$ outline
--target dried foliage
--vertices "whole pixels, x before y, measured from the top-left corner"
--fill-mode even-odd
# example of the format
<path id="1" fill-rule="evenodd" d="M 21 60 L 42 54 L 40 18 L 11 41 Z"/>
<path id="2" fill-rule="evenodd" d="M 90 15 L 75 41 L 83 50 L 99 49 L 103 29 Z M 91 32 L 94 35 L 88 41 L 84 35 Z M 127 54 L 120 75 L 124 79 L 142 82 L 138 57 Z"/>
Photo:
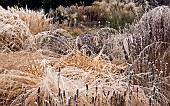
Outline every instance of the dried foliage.
<path id="1" fill-rule="evenodd" d="M 32 50 L 42 49 L 44 52 L 44 50 L 53 52 L 53 54 L 60 55 L 65 55 L 71 52 L 72 50 L 76 49 L 80 51 L 84 54 L 89 56 L 94 57 L 98 55 L 102 57 L 103 59 L 112 61 L 114 58 L 118 58 L 121 59 L 124 57 L 124 53 L 123 53 L 121 40 L 123 39 L 123 36 L 119 34 L 118 33 L 117 31 L 111 28 L 102 28 L 92 33 L 86 34 L 82 34 L 78 36 L 71 36 L 68 34 L 63 32 L 62 34 L 60 33 L 62 29 L 61 29 L 50 31 L 40 33 L 32 37 L 30 43 L 31 44 L 30 47 Z"/>
<path id="2" fill-rule="evenodd" d="M 135 3 L 130 3 L 124 4 L 126 3 L 117 2 L 107 3 L 103 1 L 104 2 L 95 2 L 91 5 L 93 6 L 79 6 L 75 5 L 75 6 L 66 7 L 66 8 L 61 6 L 57 8 L 56 9 L 55 11 L 51 10 L 49 13 L 49 16 L 52 17 L 55 23 L 66 23 L 70 26 L 76 26 L 80 27 L 84 26 L 89 27 L 97 27 L 110 26 L 116 29 L 118 29 L 121 25 L 122 29 L 125 25 L 125 23 L 132 23 L 135 19 L 137 16 L 138 18 L 141 13 L 142 8 L 135 5 Z"/>
<path id="3" fill-rule="evenodd" d="M 133 52 L 137 54 L 136 55 L 142 54 L 143 53 L 146 57 L 147 53 L 149 56 L 151 53 L 152 57 L 149 57 L 151 61 L 155 60 L 158 58 L 163 59 L 164 55 L 167 54 L 168 54 L 169 44 L 170 43 L 169 34 L 170 33 L 169 28 L 170 27 L 169 25 L 170 21 L 169 20 L 170 16 L 169 11 L 170 13 L 170 8 L 165 6 L 160 6 L 150 11 L 144 15 L 143 16 L 139 23 L 135 26 L 134 25 L 133 35 L 134 43 L 133 41 L 134 47 L 135 47 Z M 148 52 L 144 53 L 143 52 L 145 51 L 148 50 Z M 159 54 L 162 57 L 158 57 Z M 142 30 L 137 30 L 137 29 L 141 29 Z M 155 48 L 152 48 L 153 47 Z M 166 59 L 165 60 L 166 62 Z"/>
<path id="4" fill-rule="evenodd" d="M 76 36 L 72 36 L 66 29 L 60 29 L 41 32 L 33 36 L 31 34 L 27 25 L 20 18 L 18 14 L 14 15 L 16 11 L 11 12 L 2 8 L 0 8 L 3 12 L 1 13 L 2 25 L 6 26 L 6 24 L 20 30 L 25 32 L 26 40 L 29 40 L 29 42 L 20 43 L 27 45 L 27 49 L 31 49 L 31 53 L 25 50 L 21 52 L 0 53 L 0 58 L 0 105 L 13 106 L 22 106 L 26 105 L 37 106 L 57 106 L 55 105 L 64 106 L 66 105 L 71 106 L 77 105 L 94 106 L 116 106 L 120 105 L 123 106 L 130 105 L 156 106 L 154 105 L 163 106 L 168 106 L 170 103 L 170 78 L 169 73 L 170 65 L 170 44 L 168 36 L 169 32 L 169 7 L 158 7 L 143 15 L 140 21 L 129 29 L 125 29 L 124 34 L 121 34 L 114 29 L 108 27 L 97 29 L 93 32 Z M 4 42 L 5 37 L 11 37 L 15 34 L 14 38 L 23 35 L 19 32 L 18 34 L 2 28 L 2 36 L 3 40 L 2 45 L 8 42 Z M 102 4 L 94 3 L 93 6 L 105 8 L 106 4 Z M 13 42 L 18 40 L 10 39 L 9 42 Z M 28 29 L 26 32 L 24 28 Z M 3 47 L 2 50 L 6 50 Z"/>
<path id="5" fill-rule="evenodd" d="M 129 62 L 129 69 L 133 71 L 136 75 L 132 77 L 134 77 L 133 82 L 135 82 L 135 84 L 140 84 L 140 86 L 146 87 L 146 88 L 151 90 L 152 92 L 147 94 L 150 99 L 150 105 L 169 105 L 170 100 L 169 91 L 170 85 L 169 87 L 170 82 L 169 81 L 165 81 L 165 79 L 169 78 L 170 62 L 169 56 L 170 56 L 169 52 L 170 48 L 169 31 L 169 18 L 170 20 L 169 14 L 170 16 L 169 11 L 170 11 L 169 7 L 164 6 L 160 6 L 155 8 L 144 14 L 139 22 L 133 26 L 131 28 L 127 33 L 128 37 L 127 40 L 124 41 L 124 45 L 128 45 L 129 46 L 124 46 L 125 54 L 126 52 L 129 57 L 128 59 L 132 62 Z"/>
<path id="6" fill-rule="evenodd" d="M 110 64 L 105 61 L 101 59 L 93 58 L 86 56 L 77 51 L 75 51 L 59 59 L 59 61 L 54 64 L 49 64 L 51 63 L 50 59 L 48 60 L 42 59 L 40 63 L 38 70 L 33 70 L 36 72 L 32 73 L 28 71 L 22 71 L 1 69 L 0 74 L 1 78 L 0 82 L 1 82 L 0 90 L 1 98 L 1 105 L 9 105 L 13 106 L 18 105 L 46 105 L 46 104 L 54 106 L 56 105 L 66 105 L 66 104 L 71 106 L 76 104 L 79 105 L 93 105 L 95 104 L 100 106 L 105 105 L 123 105 L 127 104 L 126 101 L 128 101 L 130 96 L 131 100 L 132 99 L 131 103 L 134 104 L 138 103 L 142 105 L 147 104 L 145 95 L 142 89 L 138 89 L 139 93 L 136 92 L 136 87 L 130 87 L 128 91 L 128 82 L 125 81 L 126 77 L 122 75 L 118 75 L 119 71 L 125 68 L 124 65 L 118 65 Z M 38 59 L 33 56 L 32 54 L 30 58 Z M 132 93 L 136 95 L 131 96 L 130 92 L 134 92 Z M 93 64 L 88 63 L 90 60 Z M 38 72 L 40 74 L 34 74 Z M 137 97 L 137 94 L 141 96 Z M 25 58 L 25 55 L 22 57 Z M 143 100 L 143 102 L 140 101 Z"/>
<path id="7" fill-rule="evenodd" d="M 32 35 L 31 34 L 30 31 L 28 27 L 25 23 L 25 22 L 20 19 L 18 14 L 16 13 L 12 13 L 8 10 L 6 10 L 1 7 L 0 8 L 0 28 L 1 26 L 0 31 L 0 52 L 6 52 L 17 51 L 21 50 L 26 47 L 28 37 Z"/>
<path id="8" fill-rule="evenodd" d="M 49 30 L 50 26 L 50 21 L 51 19 L 46 16 L 43 10 L 39 11 L 36 11 L 30 10 L 26 8 L 27 9 L 15 7 L 12 7 L 7 9 L 12 13 L 18 14 L 20 19 L 22 19 L 25 23 L 26 21 L 26 23 L 29 28 L 31 33 L 34 35 L 38 34 L 40 32 Z"/>
<path id="9" fill-rule="evenodd" d="M 152 43 L 161 41 L 164 42 L 170 43 L 170 38 L 168 37 L 170 33 L 169 30 L 170 26 L 169 25 L 170 21 L 169 20 L 170 16 L 169 14 L 170 10 L 169 7 L 163 6 L 162 6 L 154 9 L 143 15 L 143 16 L 138 24 L 134 26 L 133 32 L 132 32 L 136 41 L 136 42 L 133 42 L 138 44 L 137 46 L 139 50 L 139 51 L 136 51 L 136 52 L 138 55 L 140 50 L 141 50 L 147 46 L 148 45 Z M 143 42 L 141 44 L 137 42 Z M 137 30 L 140 29 L 142 30 Z"/>

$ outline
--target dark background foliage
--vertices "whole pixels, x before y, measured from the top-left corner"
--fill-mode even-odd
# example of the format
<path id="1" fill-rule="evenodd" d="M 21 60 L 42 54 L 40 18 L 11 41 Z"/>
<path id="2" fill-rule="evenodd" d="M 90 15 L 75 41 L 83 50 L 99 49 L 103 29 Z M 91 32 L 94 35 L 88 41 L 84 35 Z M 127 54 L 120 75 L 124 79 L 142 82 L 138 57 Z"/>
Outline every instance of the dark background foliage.
<path id="1" fill-rule="evenodd" d="M 148 1 L 150 5 L 154 6 L 158 6 L 163 5 L 170 6 L 170 0 L 145 0 Z M 142 4 L 146 1 L 144 0 L 134 0 L 134 2 L 136 2 L 140 4 Z"/>
<path id="2" fill-rule="evenodd" d="M 7 8 L 7 6 L 11 6 L 9 7 L 13 6 L 26 7 L 26 4 L 28 8 L 31 9 L 38 9 L 42 8 L 45 9 L 46 13 L 49 9 L 49 8 L 53 8 L 54 9 L 58 7 L 60 5 L 64 6 L 68 6 L 77 4 L 80 5 L 84 4 L 85 6 L 87 5 L 91 5 L 91 3 L 93 3 L 95 1 L 103 1 L 101 0 L 0 0 L 0 5 L 4 7 L 5 8 Z M 146 0 L 148 1 L 150 5 L 156 6 L 161 5 L 166 5 L 170 6 L 170 0 Z M 136 2 L 140 4 L 143 4 L 144 2 L 144 0 L 137 0 L 133 1 Z M 123 1 L 125 0 L 121 0 L 119 1 Z"/>
<path id="3" fill-rule="evenodd" d="M 42 8 L 46 10 L 44 11 L 48 11 L 50 7 L 51 8 L 53 8 L 54 9 L 60 5 L 67 6 L 73 5 L 77 4 L 80 5 L 84 4 L 85 6 L 87 5 L 91 5 L 91 3 L 92 3 L 96 0 L 0 0 L 0 5 L 4 7 L 5 8 L 7 8 L 7 6 L 11 6 L 9 7 L 13 6 L 26 7 L 26 4 L 28 8 L 31 9 L 37 9 Z"/>

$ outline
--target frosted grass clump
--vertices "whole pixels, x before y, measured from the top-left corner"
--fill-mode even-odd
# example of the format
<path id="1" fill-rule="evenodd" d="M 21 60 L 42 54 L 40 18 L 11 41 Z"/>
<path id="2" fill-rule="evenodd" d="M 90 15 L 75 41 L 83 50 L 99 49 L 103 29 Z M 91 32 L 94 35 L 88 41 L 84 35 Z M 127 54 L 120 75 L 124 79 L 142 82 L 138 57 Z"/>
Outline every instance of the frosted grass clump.
<path id="1" fill-rule="evenodd" d="M 22 8 L 14 7 L 9 8 L 8 6 L 8 11 L 10 11 L 12 13 L 18 14 L 19 18 L 23 20 L 26 23 L 30 30 L 31 34 L 35 35 L 39 33 L 39 32 L 46 31 L 50 29 L 50 21 L 53 19 L 47 18 L 47 17 L 44 11 L 43 10 L 39 11 L 37 11 L 29 10 L 26 6 L 26 9 Z"/>
<path id="2" fill-rule="evenodd" d="M 170 67 L 168 64 L 170 63 L 170 56 L 169 52 L 170 48 L 170 41 L 169 37 L 170 21 L 169 22 L 170 16 L 170 8 L 166 6 L 159 6 L 150 11 L 145 13 L 137 24 L 133 25 L 130 29 L 126 31 L 127 37 L 123 43 L 124 43 L 125 52 L 128 56 L 128 59 L 131 61 L 128 63 L 132 63 L 132 70 L 134 71 L 134 75 L 133 76 L 132 81 L 134 85 L 138 85 L 142 87 L 148 96 L 150 105 L 169 105 L 170 100 L 169 91 L 169 81 L 165 81 L 165 79 L 170 77 L 169 75 L 169 71 Z"/>
<path id="3" fill-rule="evenodd" d="M 129 31 L 129 35 L 128 33 L 129 38 L 133 38 L 131 39 L 129 39 L 129 48 L 131 52 L 131 54 L 129 54 L 133 57 L 134 55 L 135 57 L 140 54 L 141 51 L 147 46 L 153 43 L 159 42 L 163 42 L 170 43 L 170 37 L 169 39 L 170 30 L 169 32 L 170 26 L 170 8 L 166 6 L 161 6 L 157 7 L 152 10 L 151 10 L 143 15 L 139 22 L 133 26 L 132 27 Z"/>
<path id="4" fill-rule="evenodd" d="M 14 105 L 24 104 L 27 105 L 47 105 L 47 104 L 52 106 L 69 104 L 71 106 L 77 104 L 81 105 L 85 104 L 86 105 L 90 105 L 95 104 L 101 106 L 106 105 L 110 105 L 110 99 L 116 98 L 117 100 L 116 101 L 112 100 L 111 104 L 117 105 L 120 104 L 125 105 L 125 98 L 126 100 L 128 95 L 123 95 L 126 90 L 128 84 L 127 83 L 124 76 L 117 76 L 116 74 L 105 71 L 106 72 L 100 72 L 96 70 L 86 70 L 72 66 L 68 67 L 68 66 L 64 68 L 56 68 L 51 66 L 47 60 L 43 60 L 42 62 L 45 67 L 43 71 L 46 72 L 41 76 L 37 76 L 37 75 L 25 72 L 12 70 L 1 70 L 0 74 L 1 78 L 0 83 L 1 81 L 0 91 L 2 95 L 3 100 L 0 104 L 4 104 L 13 106 Z M 143 91 L 139 89 L 141 97 L 142 100 L 146 100 Z M 60 65 L 63 67 L 62 65 L 66 63 L 68 61 L 60 61 Z M 134 93 L 135 91 L 132 86 L 130 88 Z M 131 103 L 134 104 L 137 102 L 132 100 Z M 139 101 L 139 103 L 144 104 L 145 102 L 143 103 Z M 99 99 L 94 99 L 97 98 Z"/>
<path id="5" fill-rule="evenodd" d="M 6 10 L 1 7 L 0 8 L 0 28 L 1 26 L 0 33 L 0 48 L 1 52 L 6 52 L 17 51 L 21 50 L 25 48 L 27 44 L 27 38 L 31 36 L 31 35 L 30 31 L 28 27 L 25 23 L 25 22 L 20 19 L 18 14 L 16 13 L 11 13 L 10 11 Z"/>
<path id="6" fill-rule="evenodd" d="M 169 54 L 170 41 L 169 37 L 170 31 L 169 32 L 170 26 L 170 20 L 169 22 L 170 16 L 170 8 L 166 6 L 161 6 L 157 7 L 144 14 L 141 19 L 136 25 L 132 26 L 131 30 L 129 30 L 128 35 L 128 46 L 129 46 L 127 50 L 128 50 L 131 52 L 128 54 L 131 60 L 135 62 L 135 64 L 141 64 L 136 66 L 141 70 L 139 71 L 148 71 L 149 67 L 147 70 L 146 67 L 149 61 L 150 62 L 154 62 L 158 70 L 161 71 L 161 67 L 160 64 L 156 63 L 156 59 L 158 61 L 162 61 L 165 63 L 169 63 L 170 61 L 168 54 Z M 168 64 L 167 68 L 170 69 L 170 67 Z M 168 75 L 167 73 L 166 71 L 166 75 Z"/>

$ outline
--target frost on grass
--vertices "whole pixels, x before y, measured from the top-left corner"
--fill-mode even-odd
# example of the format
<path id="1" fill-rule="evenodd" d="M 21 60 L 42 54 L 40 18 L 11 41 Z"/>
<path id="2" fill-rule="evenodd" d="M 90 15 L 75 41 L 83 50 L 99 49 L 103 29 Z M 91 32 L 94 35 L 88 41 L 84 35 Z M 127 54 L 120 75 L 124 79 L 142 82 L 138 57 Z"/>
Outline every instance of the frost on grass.
<path id="1" fill-rule="evenodd" d="M 29 10 L 28 8 L 24 9 L 24 8 L 13 7 L 9 8 L 8 6 L 8 11 L 12 12 L 10 13 L 18 14 L 19 18 L 23 20 L 28 26 L 30 30 L 31 34 L 35 35 L 39 33 L 40 32 L 44 31 L 49 30 L 50 26 L 50 23 L 51 19 L 46 16 L 44 11 L 43 10 L 39 11 L 37 11 Z"/>
<path id="2" fill-rule="evenodd" d="M 139 84 L 139 85 L 144 87 L 151 91 L 151 93 L 148 92 L 149 102 L 150 105 L 159 105 L 157 104 L 165 105 L 169 105 L 170 98 L 168 89 L 169 91 L 170 85 L 169 87 L 170 82 L 169 81 L 165 81 L 165 79 L 169 78 L 170 60 L 170 56 L 169 52 L 170 48 L 170 41 L 169 37 L 170 21 L 169 22 L 170 16 L 170 8 L 166 6 L 159 6 L 148 12 L 144 14 L 138 23 L 131 27 L 131 31 L 130 29 L 127 34 L 128 36 L 128 45 L 127 49 L 129 50 L 129 55 L 133 68 L 132 68 L 136 76 L 134 76 L 134 80 L 135 84 Z"/>
<path id="3" fill-rule="evenodd" d="M 6 10 L 1 7 L 0 8 L 0 28 L 1 26 L 0 31 L 0 51 L 3 52 L 18 51 L 24 49 L 27 43 L 27 38 L 32 35 L 31 34 L 30 31 L 28 27 L 25 23 L 25 22 L 20 19 L 18 14 L 16 13 L 11 13 L 10 11 Z"/>
<path id="4" fill-rule="evenodd" d="M 1 80 L 0 79 L 1 84 L 0 89 L 1 99 L 0 103 L 2 104 L 14 106 L 17 105 L 32 105 L 36 104 L 43 105 L 49 104 L 53 106 L 60 105 L 66 105 L 66 104 L 71 106 L 76 104 L 81 105 L 85 104 L 86 105 L 94 105 L 94 104 L 102 106 L 103 105 L 111 105 L 109 104 L 116 105 L 120 104 L 124 105 L 127 104 L 126 101 L 130 101 L 130 103 L 134 104 L 138 103 L 143 104 L 147 104 L 146 97 L 144 94 L 143 90 L 139 88 L 139 99 L 137 96 L 136 87 L 130 86 L 126 80 L 126 76 L 122 75 L 118 75 L 119 70 L 124 69 L 126 66 L 123 65 L 121 66 L 108 63 L 106 61 L 95 58 L 91 58 L 87 56 L 83 56 L 80 52 L 76 51 L 71 54 L 67 55 L 61 58 L 60 61 L 56 62 L 53 64 L 48 60 L 40 59 L 39 70 L 39 75 L 35 74 L 36 72 L 33 73 L 16 70 L 11 70 L 1 69 L 1 74 L 0 72 Z M 133 92 L 134 95 L 131 95 L 130 92 Z"/>
<path id="5" fill-rule="evenodd" d="M 163 37 L 168 37 L 167 21 L 166 20 L 166 13 L 162 17 L 163 12 L 168 13 L 169 8 L 163 6 L 154 9 L 144 15 L 140 21 L 135 25 L 131 27 L 135 28 L 124 32 L 122 35 L 110 28 L 103 28 L 93 34 L 86 34 L 78 36 L 63 35 L 59 32 L 54 30 L 42 32 L 32 37 L 27 25 L 22 21 L 14 11 L 12 13 L 7 10 L 0 8 L 1 12 L 2 26 L 1 34 L 2 32 L 2 44 L 4 47 L 2 52 L 17 51 L 10 47 L 14 46 L 7 45 L 9 41 L 19 45 L 19 50 L 23 47 L 26 47 L 21 44 L 28 44 L 31 52 L 24 50 L 20 52 L 1 53 L 0 56 L 0 105 L 15 106 L 19 105 L 24 106 L 24 105 L 57 106 L 55 105 L 64 106 L 66 105 L 71 106 L 80 105 L 91 106 L 115 106 L 119 105 L 123 106 L 140 105 L 146 106 L 153 105 L 164 106 L 169 105 L 170 101 L 169 82 L 170 82 L 169 71 L 169 41 Z M 28 37 L 29 43 L 28 43 L 17 37 Z M 163 25 L 158 16 L 153 14 L 160 14 L 164 24 Z M 108 60 L 109 55 L 113 56 L 112 61 Z M 129 57 L 134 59 L 125 62 L 124 55 L 127 61 Z M 21 34 L 22 30 L 26 30 L 23 35 Z M 153 21 L 153 16 L 158 17 Z M 49 55 L 49 53 L 54 53 L 53 55 Z M 90 51 L 90 56 L 87 52 Z M 14 30 L 16 28 L 18 32 Z"/>
<path id="6" fill-rule="evenodd" d="M 122 48 L 122 43 L 123 36 L 113 29 L 111 28 L 105 27 L 107 28 L 103 28 L 99 29 L 94 33 L 81 34 L 77 36 L 71 36 L 62 29 L 54 30 L 50 31 L 46 31 L 39 33 L 31 38 L 30 41 L 30 48 L 34 50 L 38 50 L 36 49 L 43 50 L 44 54 L 46 50 L 52 54 L 59 55 L 66 55 L 76 49 L 80 51 L 82 53 L 89 56 L 93 57 L 98 56 L 102 57 L 102 58 L 110 61 L 114 60 L 114 58 L 118 59 L 117 58 L 121 59 L 124 58 L 124 54 Z"/>
<path id="7" fill-rule="evenodd" d="M 134 58 L 136 58 L 136 56 L 140 54 L 140 53 L 146 46 L 151 45 L 153 44 L 151 43 L 161 42 L 166 43 L 170 43 L 170 36 L 169 38 L 170 31 L 169 33 L 170 25 L 170 8 L 166 6 L 161 6 L 157 7 L 144 14 L 138 23 L 132 26 L 131 30 L 129 30 L 129 35 L 128 35 L 130 39 L 129 40 L 129 48 L 131 52 L 131 54 L 130 54 L 132 57 L 135 56 Z"/>
<path id="8" fill-rule="evenodd" d="M 11 52 L 19 51 L 24 49 L 28 46 L 30 38 L 32 38 L 31 36 L 45 30 L 48 30 L 49 26 L 49 23 L 50 19 L 45 16 L 43 11 L 39 12 L 35 12 L 27 9 L 19 8 L 8 8 L 8 10 L 6 10 L 1 7 L 0 8 L 0 28 L 1 26 L 0 33 L 0 48 L 1 52 Z"/>

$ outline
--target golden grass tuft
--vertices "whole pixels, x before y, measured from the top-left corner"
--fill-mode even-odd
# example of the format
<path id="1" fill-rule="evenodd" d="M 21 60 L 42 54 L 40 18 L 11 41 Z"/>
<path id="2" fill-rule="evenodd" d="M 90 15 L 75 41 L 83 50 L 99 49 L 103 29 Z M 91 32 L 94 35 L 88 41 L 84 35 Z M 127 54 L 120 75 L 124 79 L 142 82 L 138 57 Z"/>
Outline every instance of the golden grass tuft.
<path id="1" fill-rule="evenodd" d="M 0 33 L 0 48 L 1 52 L 9 52 L 13 51 L 11 52 L 19 51 L 25 48 L 26 48 L 27 42 L 28 44 L 28 39 L 31 35 L 30 31 L 28 27 L 25 23 L 25 22 L 20 19 L 18 14 L 16 13 L 12 13 L 8 10 L 3 9 L 0 5 L 0 28 L 1 26 Z"/>
<path id="2" fill-rule="evenodd" d="M 24 70 L 14 70 L 0 69 L 0 78 L 1 76 L 0 83 L 1 83 L 0 88 L 0 105 L 9 105 L 13 106 L 25 104 L 23 105 L 34 105 L 38 104 L 39 105 L 50 104 L 51 106 L 55 106 L 56 104 L 61 105 L 65 105 L 71 96 L 72 98 L 71 106 L 75 105 L 76 101 L 74 101 L 74 96 L 77 89 L 79 93 L 78 98 L 78 104 L 81 105 L 85 104 L 86 105 L 92 105 L 92 97 L 97 95 L 98 99 L 95 102 L 96 105 L 102 106 L 103 104 L 110 105 L 109 101 L 113 93 L 117 99 L 121 96 L 123 97 L 122 102 L 125 106 L 125 101 L 128 100 L 128 91 L 126 91 L 127 87 L 126 89 L 127 82 L 123 80 L 125 79 L 123 75 L 119 75 L 115 72 L 111 71 L 113 70 L 115 71 L 124 68 L 121 66 L 117 66 L 113 64 L 98 58 L 94 58 L 88 57 L 82 54 L 77 51 L 73 51 L 73 52 L 67 55 L 60 58 L 44 60 L 43 58 L 39 58 L 35 53 L 29 53 L 30 56 L 27 57 L 37 59 L 37 61 L 40 61 L 37 70 L 33 73 L 29 71 Z M 134 95 L 134 100 L 132 100 L 132 104 L 138 103 L 137 101 L 143 100 L 145 102 L 138 102 L 141 104 L 148 103 L 143 99 L 147 99 L 146 98 L 141 88 L 140 91 L 140 99 Z M 26 55 L 21 55 L 21 53 L 14 54 L 21 58 L 13 57 L 24 62 Z M 104 96 L 103 91 L 107 94 L 108 90 L 111 93 L 107 95 L 109 96 Z M 63 91 L 65 91 L 65 95 L 62 100 L 61 95 L 63 95 Z M 113 101 L 113 104 L 119 104 L 119 101 Z M 135 88 L 131 87 L 132 90 L 135 94 Z M 61 67 L 61 72 L 58 71 L 58 67 Z M 125 91 L 127 95 L 123 96 Z M 96 91 L 96 86 L 98 87 L 97 92 Z M 39 53 L 39 55 L 44 56 Z M 88 91 L 87 88 L 87 84 L 88 86 Z M 50 64 L 53 62 L 54 64 Z M 16 66 L 20 64 L 16 64 Z M 58 93 L 62 93 L 59 95 Z M 34 63 L 33 64 L 38 65 Z"/>
<path id="3" fill-rule="evenodd" d="M 121 69 L 125 69 L 126 67 L 124 66 L 126 66 L 124 62 L 123 61 L 123 60 L 116 59 L 118 60 L 113 60 L 114 64 L 111 64 L 113 63 L 106 60 L 103 60 L 101 57 L 97 56 L 93 58 L 88 56 L 87 56 L 79 51 L 76 50 L 71 53 L 65 56 L 61 57 L 61 66 L 65 67 L 68 66 L 72 66 L 82 68 L 86 70 L 89 69 L 99 71 L 97 72 L 113 71 L 113 73 L 116 73 L 116 71 L 120 71 Z M 118 64 L 115 63 L 117 62 Z"/>
<path id="4" fill-rule="evenodd" d="M 115 54 L 112 61 L 106 60 L 107 55 L 106 57 L 102 52 L 95 56 L 87 56 L 85 52 L 81 52 L 77 50 L 71 48 L 68 54 L 56 56 L 57 55 L 50 55 L 51 51 L 41 49 L 30 52 L 25 50 L 18 52 L 3 53 L 5 52 L 0 53 L 0 105 L 4 106 L 22 106 L 26 105 L 37 106 L 47 105 L 54 106 L 58 105 L 61 106 L 73 106 L 77 105 L 98 106 L 118 106 L 133 105 L 148 106 L 150 103 L 150 98 L 153 105 L 167 105 L 170 103 L 169 96 L 169 83 L 170 79 L 168 74 L 166 77 L 162 77 L 158 71 L 159 76 L 153 74 L 154 76 L 150 75 L 150 72 L 144 72 L 135 73 L 135 70 L 131 69 L 132 64 L 128 64 L 121 58 L 118 59 Z M 28 25 L 30 17 L 29 17 L 26 25 L 24 21 L 19 18 L 18 11 L 22 11 L 25 17 L 25 13 L 30 12 L 26 10 L 10 8 L 9 10 L 5 10 L 0 7 L 0 18 L 2 21 L 2 25 L 3 27 L 0 34 L 2 38 L 0 44 L 5 45 L 12 51 L 14 48 L 11 49 L 12 45 L 6 45 L 10 42 L 14 42 L 14 44 L 19 44 L 18 48 L 24 48 L 27 43 L 28 38 L 32 38 L 35 44 L 32 44 L 32 46 L 41 46 L 37 43 L 42 43 L 41 37 L 45 37 L 55 35 L 55 30 L 53 34 L 48 31 L 44 32 L 32 37 Z M 169 44 L 164 42 L 165 43 L 156 42 L 155 44 L 147 46 L 151 48 L 154 47 L 158 50 L 162 57 L 159 57 L 168 60 L 164 62 L 169 62 Z M 111 49 L 116 52 L 120 50 L 120 45 L 117 44 Z M 122 36 L 115 36 L 113 41 L 123 40 Z M 70 46 L 69 42 L 63 38 L 62 42 L 67 45 Z M 97 32 L 102 34 L 100 35 L 104 35 L 105 31 L 104 29 Z M 153 66 L 150 66 L 148 70 L 144 70 L 146 71 L 150 70 L 155 71 Z M 58 33 L 65 33 L 66 30 L 60 29 Z M 141 52 L 141 56 L 148 51 L 145 49 Z M 56 47 L 65 48 L 62 44 Z M 100 8 L 104 8 L 105 4 L 101 4 Z M 24 39 L 18 39 L 21 35 Z M 127 45 L 125 52 L 129 50 Z M 62 36 L 57 38 L 61 41 Z M 121 4 L 121 8 L 124 8 L 123 4 Z M 149 55 L 153 56 L 152 51 Z M 1 48 L 3 50 L 7 51 L 7 49 Z M 128 9 L 133 7 L 132 4 Z M 42 30 L 38 30 L 37 33 Z M 114 43 L 120 43 L 119 41 Z M 32 22 L 37 22 L 33 20 Z M 147 69 L 144 65 L 143 67 Z M 161 83 L 163 85 L 158 85 Z M 140 63 L 144 63 L 146 60 L 145 61 Z M 161 60 L 159 65 L 160 67 Z M 166 67 L 163 68 L 166 70 Z M 52 48 L 56 48 L 55 46 Z M 37 26 L 40 27 L 41 25 Z"/>
<path id="5" fill-rule="evenodd" d="M 46 16 L 43 10 L 37 11 L 30 10 L 26 8 L 27 9 L 15 7 L 12 7 L 7 9 L 12 13 L 18 14 L 19 15 L 19 19 L 20 17 L 28 26 L 32 34 L 35 35 L 39 33 L 40 32 L 49 30 L 50 26 L 50 21 L 51 19 Z"/>

